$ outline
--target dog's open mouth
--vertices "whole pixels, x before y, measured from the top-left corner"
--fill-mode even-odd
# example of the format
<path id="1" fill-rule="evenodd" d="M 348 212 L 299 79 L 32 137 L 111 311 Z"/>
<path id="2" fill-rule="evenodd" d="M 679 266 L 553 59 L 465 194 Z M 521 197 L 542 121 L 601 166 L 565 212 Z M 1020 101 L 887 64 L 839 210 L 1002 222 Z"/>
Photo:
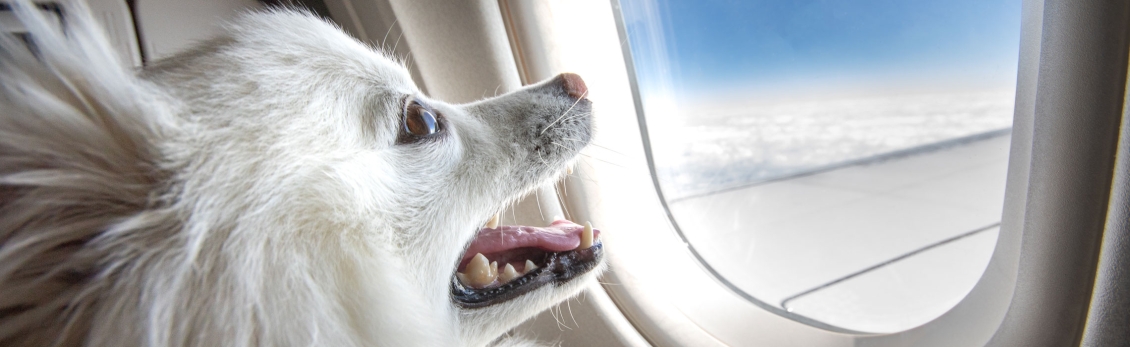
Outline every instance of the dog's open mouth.
<path id="1" fill-rule="evenodd" d="M 556 220 L 547 227 L 519 226 L 492 226 L 482 228 L 471 242 L 460 261 L 452 280 L 452 299 L 458 305 L 465 308 L 484 307 L 512 299 L 546 285 L 554 285 L 566 282 L 589 271 L 599 264 L 603 254 L 603 246 L 599 239 L 600 231 L 588 226 L 582 226 L 567 220 Z"/>

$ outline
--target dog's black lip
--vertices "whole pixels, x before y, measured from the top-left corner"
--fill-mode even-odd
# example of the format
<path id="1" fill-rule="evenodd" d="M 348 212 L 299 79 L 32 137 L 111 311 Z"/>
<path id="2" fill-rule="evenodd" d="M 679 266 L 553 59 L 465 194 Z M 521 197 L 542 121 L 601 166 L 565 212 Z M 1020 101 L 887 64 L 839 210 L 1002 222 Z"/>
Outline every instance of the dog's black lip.
<path id="1" fill-rule="evenodd" d="M 592 247 L 561 252 L 547 252 L 544 261 L 544 266 L 500 286 L 492 288 L 476 289 L 465 286 L 456 278 L 452 276 L 452 301 L 461 308 L 478 308 L 485 307 L 510 300 L 549 284 L 555 285 L 567 282 L 590 271 L 598 265 L 603 257 L 603 244 L 598 240 Z"/>

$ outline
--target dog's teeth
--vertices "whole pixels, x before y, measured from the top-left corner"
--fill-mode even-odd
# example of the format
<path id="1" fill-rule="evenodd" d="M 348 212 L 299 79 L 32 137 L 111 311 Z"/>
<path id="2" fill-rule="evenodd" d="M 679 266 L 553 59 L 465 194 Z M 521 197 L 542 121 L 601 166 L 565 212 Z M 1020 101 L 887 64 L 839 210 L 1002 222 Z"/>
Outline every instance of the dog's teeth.
<path id="1" fill-rule="evenodd" d="M 528 273 L 538 268 L 532 261 L 527 259 L 525 263 L 524 273 Z"/>
<path id="2" fill-rule="evenodd" d="M 469 285 L 476 288 L 482 288 L 493 283 L 497 276 L 497 269 L 490 263 L 488 263 L 488 259 L 479 252 L 468 264 L 465 270 L 466 272 L 465 276 Z"/>
<path id="3" fill-rule="evenodd" d="M 573 167 L 570 165 L 571 166 L 567 166 L 566 170 L 566 174 L 569 175 L 573 174 Z"/>
<path id="4" fill-rule="evenodd" d="M 456 275 L 457 279 L 463 284 L 465 285 L 469 285 L 470 284 L 468 279 L 466 275 L 463 273 L 457 272 Z"/>
<path id="5" fill-rule="evenodd" d="M 590 248 L 593 244 L 594 233 L 592 227 L 591 222 L 586 222 L 584 230 L 581 234 L 581 240 L 578 249 L 585 249 Z"/>
<path id="6" fill-rule="evenodd" d="M 498 278 L 500 283 L 505 283 L 509 282 L 515 278 L 517 278 L 519 275 L 511 264 L 506 264 L 504 268 L 501 272 Z"/>
<path id="7" fill-rule="evenodd" d="M 499 214 L 497 213 L 485 224 L 486 228 L 488 228 L 493 229 L 498 227 L 499 223 Z"/>

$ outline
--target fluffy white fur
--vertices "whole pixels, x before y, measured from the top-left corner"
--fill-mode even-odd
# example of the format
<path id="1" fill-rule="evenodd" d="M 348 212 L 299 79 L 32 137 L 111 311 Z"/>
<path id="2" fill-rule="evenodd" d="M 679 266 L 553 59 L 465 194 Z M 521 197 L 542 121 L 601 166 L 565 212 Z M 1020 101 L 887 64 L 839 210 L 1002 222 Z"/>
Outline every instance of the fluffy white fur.
<path id="1" fill-rule="evenodd" d="M 431 346 L 486 345 L 523 320 L 576 293 L 598 270 L 560 286 L 549 285 L 511 301 L 479 309 L 460 309 L 450 300 L 451 276 L 465 246 L 487 217 L 537 185 L 553 180 L 590 139 L 589 111 L 563 95 L 553 81 L 468 105 L 450 105 L 422 97 L 402 65 L 354 40 L 331 25 L 300 11 L 280 10 L 248 15 L 228 26 L 227 33 L 196 48 L 136 72 L 123 67 L 84 9 L 68 8 L 64 36 L 22 1 L 14 9 L 30 31 L 33 50 L 11 36 L 0 37 L 0 293 L 0 346 L 86 346 Z M 427 101 L 447 119 L 446 135 L 432 141 L 399 145 L 403 100 L 413 94 Z"/>

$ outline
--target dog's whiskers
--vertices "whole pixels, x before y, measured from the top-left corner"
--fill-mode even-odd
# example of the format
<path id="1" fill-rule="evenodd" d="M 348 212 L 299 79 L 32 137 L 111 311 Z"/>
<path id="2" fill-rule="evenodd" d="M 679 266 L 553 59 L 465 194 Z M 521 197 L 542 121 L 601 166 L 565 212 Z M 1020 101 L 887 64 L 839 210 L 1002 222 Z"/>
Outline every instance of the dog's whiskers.
<path id="1" fill-rule="evenodd" d="M 571 150 L 572 148 L 567 147 L 558 143 L 554 141 L 551 141 L 550 144 L 560 147 L 567 150 Z"/>
<path id="2" fill-rule="evenodd" d="M 550 167 L 549 163 L 545 161 L 543 157 L 539 154 L 538 159 L 545 167 Z"/>
<path id="3" fill-rule="evenodd" d="M 403 31 L 401 31 L 392 49 L 393 52 L 395 52 L 399 42 L 403 36 Z"/>
<path id="4" fill-rule="evenodd" d="M 600 148 L 618 155 L 623 156 L 624 156 L 624 154 L 620 152 L 607 147 L 603 146 L 598 143 L 594 141 L 589 143 L 589 145 Z"/>
<path id="5" fill-rule="evenodd" d="M 549 128 L 556 124 L 563 124 L 568 121 L 575 119 L 579 117 L 587 116 L 591 116 L 591 113 L 579 113 L 568 116 L 570 117 L 560 118 L 565 116 L 569 112 L 567 109 L 566 113 L 557 119 L 552 123 L 545 128 L 542 132 L 543 133 Z"/>
<path id="6" fill-rule="evenodd" d="M 544 221 L 545 219 L 544 213 L 542 211 L 542 207 L 543 207 L 540 200 L 540 193 L 539 195 L 540 188 L 534 190 L 535 201 L 536 201 L 540 218 Z"/>
<path id="7" fill-rule="evenodd" d="M 650 172 L 650 170 L 648 167 L 640 165 L 629 165 L 627 166 L 615 163 L 589 155 L 581 153 L 582 156 L 605 163 L 606 164 L 614 166 L 620 169 L 628 169 L 635 168 L 644 170 Z M 661 176 L 658 178 L 660 182 L 666 184 L 671 183 Z"/>
<path id="8" fill-rule="evenodd" d="M 382 39 L 380 45 L 380 47 L 384 48 L 387 40 L 388 35 L 390 34 L 392 29 L 397 26 L 396 25 L 399 19 L 396 19 L 390 26 L 386 32 L 386 33 Z"/>
<path id="9" fill-rule="evenodd" d="M 562 209 L 566 219 L 573 220 L 573 217 L 568 209 L 567 204 L 563 203 L 559 203 Z M 566 196 L 568 194 L 562 195 L 562 190 L 565 186 L 565 182 L 563 181 L 558 184 L 554 185 L 554 187 L 559 196 Z"/>
<path id="10" fill-rule="evenodd" d="M 563 181 L 561 185 L 561 189 L 563 190 L 563 196 L 567 197 L 567 184 Z"/>
<path id="11" fill-rule="evenodd" d="M 571 115 L 570 116 L 563 119 L 560 120 L 562 121 L 567 121 L 575 119 L 578 117 L 587 116 L 591 116 L 591 113 L 579 113 Z"/>
<path id="12" fill-rule="evenodd" d="M 407 57 L 406 62 L 406 69 L 410 71 L 412 70 L 413 62 L 413 55 L 412 55 L 410 50 L 406 53 Z"/>
<path id="13" fill-rule="evenodd" d="M 558 315 L 559 313 L 559 306 L 555 306 L 549 310 L 549 312 L 554 319 L 559 331 L 564 331 L 563 327 L 567 328 L 559 317 Z M 573 330 L 570 327 L 569 330 Z"/>
<path id="14" fill-rule="evenodd" d="M 587 89 L 570 107 L 563 112 L 561 116 L 560 116 L 544 128 L 539 134 L 540 135 L 544 134 L 547 130 L 559 121 L 569 113 L 587 94 Z"/>
<path id="15" fill-rule="evenodd" d="M 624 169 L 628 169 L 629 167 L 606 160 L 587 154 L 583 153 L 580 153 L 579 155 L 595 160 Z"/>
<path id="16" fill-rule="evenodd" d="M 570 314 L 570 317 L 577 328 L 581 328 L 577 322 L 573 313 L 571 309 L 571 301 L 573 300 L 567 300 L 566 302 L 566 306 Z M 583 290 L 582 293 L 584 292 Z"/>
<path id="17" fill-rule="evenodd" d="M 558 315 L 561 319 L 561 326 L 569 330 L 573 330 L 573 328 L 568 325 L 564 320 L 564 310 L 563 312 L 562 307 L 559 303 L 556 307 L 556 308 Z"/>

